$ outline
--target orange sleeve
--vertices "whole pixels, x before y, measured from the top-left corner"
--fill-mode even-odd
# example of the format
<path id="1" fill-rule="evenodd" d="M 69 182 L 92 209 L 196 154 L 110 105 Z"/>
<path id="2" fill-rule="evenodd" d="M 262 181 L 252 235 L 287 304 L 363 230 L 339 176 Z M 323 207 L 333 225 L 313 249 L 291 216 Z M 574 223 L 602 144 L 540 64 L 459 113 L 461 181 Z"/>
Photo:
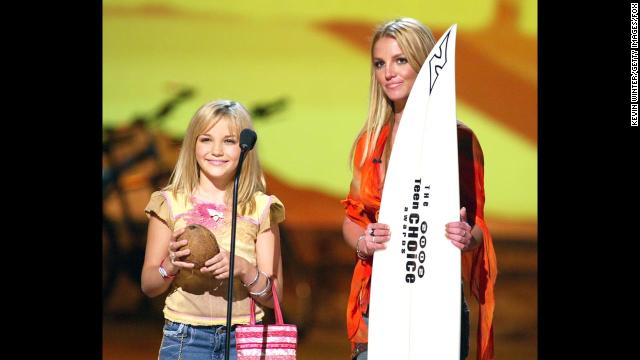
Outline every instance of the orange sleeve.
<path id="1" fill-rule="evenodd" d="M 371 222 L 377 222 L 381 197 L 380 161 L 374 163 L 373 159 L 381 159 L 385 146 L 385 142 L 389 133 L 389 126 L 385 125 L 381 130 L 375 147 L 370 156 L 363 154 L 366 140 L 365 135 L 360 135 L 354 152 L 353 175 L 349 194 L 341 202 L 345 208 L 345 217 L 364 228 Z M 372 256 L 366 260 L 358 259 L 355 255 L 356 263 L 352 278 L 346 314 L 347 332 L 353 350 L 356 343 L 368 343 L 368 328 L 361 315 L 368 310 L 370 291 L 370 283 L 372 267 Z M 364 156 L 366 160 L 360 165 Z"/>
<path id="2" fill-rule="evenodd" d="M 361 177 L 360 163 L 364 152 L 364 136 L 360 136 L 357 143 L 354 155 L 352 167 L 353 167 L 353 176 L 351 181 L 349 194 L 347 195 L 346 199 L 340 201 L 345 209 L 345 216 L 355 223 L 363 227 L 364 228 L 369 223 L 368 218 L 365 212 L 365 207 L 360 195 Z"/>
<path id="3" fill-rule="evenodd" d="M 475 198 L 476 202 L 475 223 L 483 232 L 483 242 L 481 246 L 474 250 L 463 254 L 462 263 L 463 276 L 470 288 L 471 292 L 478 302 L 479 306 L 477 340 L 477 360 L 494 360 L 493 335 L 493 315 L 495 307 L 494 287 L 497 276 L 497 263 L 492 238 L 484 219 L 484 205 L 485 201 L 484 186 L 484 162 L 482 149 L 476 137 L 472 134 L 472 143 L 475 179 Z"/>

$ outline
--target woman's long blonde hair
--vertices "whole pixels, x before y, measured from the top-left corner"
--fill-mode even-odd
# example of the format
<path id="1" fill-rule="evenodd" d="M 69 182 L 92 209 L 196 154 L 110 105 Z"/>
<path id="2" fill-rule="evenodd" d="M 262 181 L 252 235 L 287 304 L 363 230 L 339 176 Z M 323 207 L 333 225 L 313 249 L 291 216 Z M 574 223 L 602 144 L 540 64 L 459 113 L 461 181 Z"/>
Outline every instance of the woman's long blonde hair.
<path id="1" fill-rule="evenodd" d="M 362 166 L 366 158 L 373 152 L 383 126 L 388 123 L 394 129 L 393 103 L 385 94 L 382 88 L 375 78 L 375 69 L 373 63 L 373 52 L 376 42 L 383 37 L 389 37 L 395 39 L 413 70 L 418 73 L 427 56 L 435 44 L 435 39 L 430 29 L 414 18 L 401 18 L 386 22 L 375 30 L 371 42 L 370 56 L 372 61 L 371 68 L 369 108 L 367 120 L 356 138 L 352 147 L 350 157 L 353 164 L 357 144 L 362 135 L 368 134 L 365 143 L 364 154 L 358 166 Z M 392 137 L 388 136 L 385 146 L 385 164 L 388 164 L 390 153 L 390 141 Z"/>
<path id="2" fill-rule="evenodd" d="M 195 154 L 196 143 L 198 136 L 205 133 L 220 121 L 225 119 L 229 121 L 230 130 L 239 140 L 239 135 L 242 129 L 248 128 L 253 129 L 253 125 L 248 110 L 238 102 L 229 100 L 217 100 L 207 103 L 199 108 L 191 120 L 187 129 L 176 165 L 171 176 L 169 184 L 164 190 L 170 191 L 175 195 L 180 192 L 186 195 L 185 199 L 191 198 L 199 183 L 200 177 L 200 168 L 197 162 Z M 247 153 L 244 160 L 238 186 L 238 204 L 239 214 L 246 214 L 255 211 L 254 193 L 258 191 L 264 192 L 266 186 L 262 170 L 260 165 L 256 147 Z M 225 201 L 227 205 L 231 205 L 232 199 L 233 181 L 226 187 Z"/>

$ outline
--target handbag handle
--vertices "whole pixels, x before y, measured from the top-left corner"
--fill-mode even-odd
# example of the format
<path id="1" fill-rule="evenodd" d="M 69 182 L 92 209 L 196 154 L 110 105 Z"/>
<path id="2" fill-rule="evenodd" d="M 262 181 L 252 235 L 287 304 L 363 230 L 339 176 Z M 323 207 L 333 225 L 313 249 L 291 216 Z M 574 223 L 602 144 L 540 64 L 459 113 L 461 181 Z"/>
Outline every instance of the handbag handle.
<path id="1" fill-rule="evenodd" d="M 274 310 L 276 318 L 276 325 L 282 325 L 284 324 L 281 310 L 277 294 L 276 287 L 276 279 L 272 277 L 271 285 L 274 304 Z M 250 325 L 256 325 L 255 312 L 255 300 L 250 295 Z"/>

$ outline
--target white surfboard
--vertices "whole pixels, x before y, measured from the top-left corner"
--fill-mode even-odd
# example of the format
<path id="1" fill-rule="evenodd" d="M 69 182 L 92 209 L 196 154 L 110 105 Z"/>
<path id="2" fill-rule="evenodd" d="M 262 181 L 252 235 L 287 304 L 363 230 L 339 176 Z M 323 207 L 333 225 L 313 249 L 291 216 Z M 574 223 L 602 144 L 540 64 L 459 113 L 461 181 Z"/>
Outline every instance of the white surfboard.
<path id="1" fill-rule="evenodd" d="M 369 318 L 368 355 L 369 360 L 409 359 L 458 360 L 460 355 L 461 273 L 461 253 L 445 236 L 445 224 L 459 220 L 459 191 L 456 118 L 455 61 L 456 25 L 454 24 L 441 37 L 425 60 L 411 91 L 401 119 L 390 158 L 382 196 L 378 222 L 390 225 L 391 238 L 386 249 L 375 253 L 373 263 Z"/>

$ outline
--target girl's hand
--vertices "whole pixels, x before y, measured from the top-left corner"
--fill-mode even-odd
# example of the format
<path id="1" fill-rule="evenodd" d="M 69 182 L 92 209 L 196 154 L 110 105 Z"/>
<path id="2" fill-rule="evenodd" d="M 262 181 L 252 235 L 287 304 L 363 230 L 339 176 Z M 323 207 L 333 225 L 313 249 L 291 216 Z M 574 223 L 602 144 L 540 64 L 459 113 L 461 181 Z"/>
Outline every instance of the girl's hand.
<path id="1" fill-rule="evenodd" d="M 364 236 L 356 243 L 356 247 L 363 253 L 368 256 L 372 255 L 376 250 L 387 248 L 385 243 L 390 240 L 390 228 L 387 224 L 377 223 L 369 223 L 365 229 Z"/>
<path id="2" fill-rule="evenodd" d="M 167 268 L 167 271 L 175 275 L 182 268 L 192 269 L 195 265 L 192 263 L 184 262 L 182 258 L 190 254 L 190 249 L 180 250 L 179 249 L 188 243 L 188 239 L 183 239 L 177 242 L 177 238 L 184 233 L 185 229 L 184 227 L 173 232 L 172 236 L 170 240 L 168 249 L 169 253 L 168 257 L 169 257 L 172 268 Z"/>
<path id="3" fill-rule="evenodd" d="M 472 228 L 466 221 L 466 208 L 462 207 L 460 211 L 460 222 L 451 222 L 446 225 L 445 232 L 445 236 L 451 241 L 453 245 L 460 249 L 462 251 L 466 251 L 473 247 L 474 243 L 474 239 L 471 233 Z"/>
<path id="4" fill-rule="evenodd" d="M 220 247 L 220 252 L 216 255 L 210 259 L 205 262 L 205 266 L 199 270 L 203 273 L 208 273 L 218 280 L 227 279 L 229 278 L 230 262 L 230 253 Z M 234 277 L 240 275 L 243 264 L 239 263 L 245 259 L 235 256 L 234 273 Z"/>

